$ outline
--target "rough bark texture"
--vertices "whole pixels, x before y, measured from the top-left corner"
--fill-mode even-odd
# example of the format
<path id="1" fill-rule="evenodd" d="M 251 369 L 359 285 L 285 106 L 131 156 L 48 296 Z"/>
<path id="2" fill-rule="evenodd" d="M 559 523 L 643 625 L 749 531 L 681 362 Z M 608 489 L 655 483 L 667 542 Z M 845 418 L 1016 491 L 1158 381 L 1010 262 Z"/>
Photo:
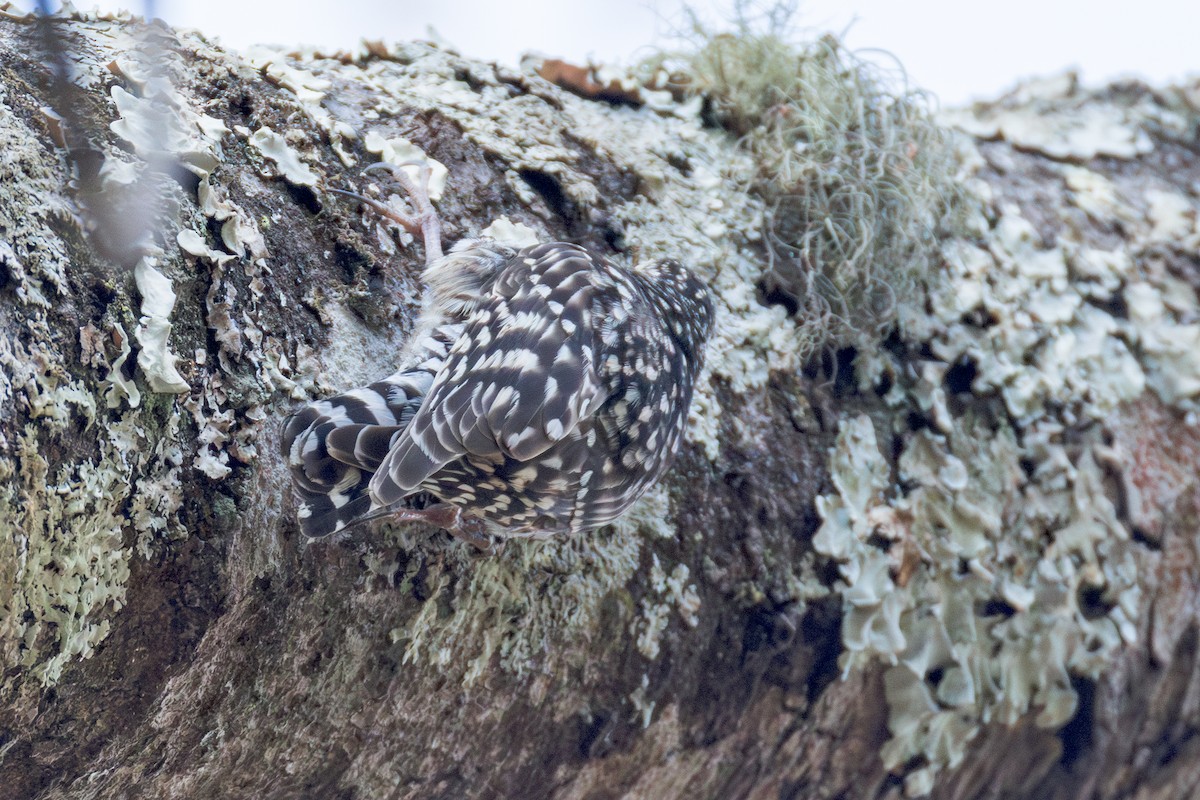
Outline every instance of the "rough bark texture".
<path id="1" fill-rule="evenodd" d="M 1196 422 L 1200 377 L 1197 89 L 1157 93 L 1134 85 L 1087 94 L 1070 83 L 1017 94 L 970 116 L 961 148 L 973 226 L 931 263 L 930 300 L 906 310 L 892 339 L 806 362 L 784 307 L 760 305 L 762 204 L 741 190 L 748 165 L 732 138 L 691 116 L 607 105 L 418 43 L 358 59 L 228 54 L 195 37 L 154 30 L 155 73 L 138 62 L 147 34 L 119 19 L 58 23 L 81 94 L 73 123 L 110 166 L 94 181 L 77 177 L 45 109 L 59 102 L 31 23 L 0 17 L 0 664 L 0 794 L 8 798 L 399 797 L 1018 798 L 1189 798 L 1199 791 L 1200 428 Z M 439 208 L 451 240 L 506 216 L 548 238 L 579 240 L 615 257 L 676 255 L 696 267 L 721 294 L 723 322 L 688 444 L 666 482 L 621 525 L 581 541 L 512 542 L 499 558 L 481 558 L 437 531 L 383 529 L 310 545 L 300 540 L 278 444 L 279 419 L 300 401 L 387 375 L 419 297 L 419 254 L 323 186 L 362 187 L 358 172 L 402 137 L 449 168 Z M 108 235 L 121 215 L 149 214 L 161 253 L 155 264 Z M 166 159 L 168 179 L 139 188 L 133 173 Z M 154 292 L 160 274 L 178 295 L 173 309 Z"/>

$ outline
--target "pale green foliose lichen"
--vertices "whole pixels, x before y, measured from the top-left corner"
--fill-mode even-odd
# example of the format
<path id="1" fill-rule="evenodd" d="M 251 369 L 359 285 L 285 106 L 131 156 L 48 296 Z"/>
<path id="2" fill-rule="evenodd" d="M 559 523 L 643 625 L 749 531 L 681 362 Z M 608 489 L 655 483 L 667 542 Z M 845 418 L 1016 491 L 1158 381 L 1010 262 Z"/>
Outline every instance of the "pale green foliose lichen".
<path id="1" fill-rule="evenodd" d="M 4 564 L 0 600 L 0 651 L 6 664 L 23 667 L 46 686 L 56 683 L 71 660 L 89 657 L 110 631 L 112 616 L 122 608 L 128 587 L 130 561 L 136 549 L 147 558 L 157 537 L 174 532 L 172 520 L 181 502 L 177 470 L 182 460 L 175 424 L 153 434 L 140 420 L 144 412 L 133 408 L 105 413 L 81 381 L 68 380 L 51 350 L 26 351 L 18 341 L 14 347 L 0 341 L 0 395 L 27 405 L 29 422 L 17 434 L 15 442 L 6 442 L 0 462 L 0 508 L 0 564 Z M 46 445 L 76 426 L 93 431 L 99 446 L 94 454 L 75 457 L 52 466 L 43 453 Z M 126 530 L 133 533 L 132 548 L 126 540 Z"/>
<path id="2" fill-rule="evenodd" d="M 1012 725 L 1027 716 L 1049 730 L 1066 725 L 1078 708 L 1074 680 L 1099 677 L 1123 646 L 1133 643 L 1141 613 L 1135 546 L 1105 483 L 1124 458 L 1106 443 L 1105 420 L 1149 390 L 1194 422 L 1200 396 L 1196 294 L 1151 256 L 1163 245 L 1186 251 L 1200 243 L 1196 198 L 1164 186 L 1137 197 L 1087 167 L 1062 165 L 1065 233 L 1047 245 L 1016 206 L 994 202 L 988 187 L 971 182 L 970 173 L 984 163 L 965 142 L 963 164 L 986 220 L 978 240 L 953 239 L 943 243 L 945 282 L 930 294 L 930 314 L 913 308 L 901 321 L 907 339 L 925 345 L 932 358 L 904 366 L 890 354 L 860 352 L 858 385 L 868 391 L 886 375 L 894 381 L 884 400 L 896 410 L 892 420 L 857 416 L 843 421 L 829 461 L 835 490 L 817 499 L 822 522 L 813 547 L 839 564 L 843 617 L 841 666 L 847 673 L 875 660 L 884 663 L 891 738 L 881 752 L 886 768 L 904 776 L 907 795 L 916 797 L 932 791 L 938 774 L 961 763 L 972 740 L 986 724 Z M 1101 224 L 1120 225 L 1128 234 L 1120 250 L 1092 246 L 1067 203 Z M 969 364 L 971 404 L 947 402 L 947 371 L 953 365 Z M 912 432 L 904 418 L 915 409 L 928 418 L 929 426 Z M 884 453 L 897 452 L 894 477 Z"/>
<path id="3" fill-rule="evenodd" d="M 1095 677 L 1123 643 L 1132 642 L 1139 597 L 1127 534 L 1104 491 L 1102 471 L 1088 450 L 1072 459 L 1045 429 L 1029 431 L 1023 447 L 1010 428 L 993 429 L 969 415 L 956 420 L 948 434 L 923 431 L 910 437 L 899 459 L 901 490 L 891 495 L 873 424 L 863 415 L 846 422 L 831 456 L 838 493 L 821 498 L 822 525 L 813 546 L 839 563 L 844 611 L 842 668 L 848 672 L 878 658 L 890 665 L 884 676 L 892 737 L 883 750 L 884 766 L 895 771 L 919 757 L 929 764 L 905 778 L 914 793 L 941 769 L 959 764 L 979 727 L 991 721 L 1011 725 L 1030 712 L 1044 728 L 1065 725 L 1076 709 L 1071 676 Z M 1082 605 L 1085 597 L 1104 597 L 1105 614 Z M 1021 462 L 1034 461 L 1036 478 L 1027 477 Z"/>

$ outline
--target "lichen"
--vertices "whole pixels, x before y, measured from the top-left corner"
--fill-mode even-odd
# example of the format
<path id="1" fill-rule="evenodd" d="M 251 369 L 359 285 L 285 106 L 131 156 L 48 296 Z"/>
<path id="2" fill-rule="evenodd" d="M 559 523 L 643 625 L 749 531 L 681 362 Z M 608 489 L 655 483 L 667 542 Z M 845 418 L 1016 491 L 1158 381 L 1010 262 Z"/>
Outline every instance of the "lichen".
<path id="1" fill-rule="evenodd" d="M 189 391 L 189 386 L 176 369 L 177 357 L 169 351 L 168 340 L 172 326 L 169 321 L 176 299 L 170 280 L 157 269 L 153 258 L 143 258 L 137 264 L 134 271 L 139 293 L 142 297 L 141 318 L 134 335 L 139 344 L 138 365 L 145 375 L 152 391 L 177 393 Z"/>
<path id="2" fill-rule="evenodd" d="M 0 545 L 5 551 L 0 559 L 12 572 L 5 576 L 4 621 L 0 629 L 5 664 L 23 666 L 46 685 L 56 683 L 66 663 L 76 657 L 86 659 L 109 632 L 111 614 L 123 606 L 128 578 L 129 551 L 122 547 L 123 502 L 125 498 L 121 488 L 128 476 L 108 465 L 85 462 L 53 472 L 39 451 L 40 437 L 36 427 L 28 424 L 17 439 L 18 481 L 3 488 L 5 507 L 16 511 L 14 517 L 0 524 Z"/>
<path id="3" fill-rule="evenodd" d="M 373 571 L 399 582 L 401 590 L 413 591 L 412 581 L 421 576 L 423 600 L 418 611 L 389 633 L 392 641 L 403 646 L 402 661 L 430 663 L 453 674 L 468 687 L 484 679 L 495 666 L 518 677 L 543 672 L 564 660 L 568 665 L 583 657 L 583 644 L 598 633 L 601 622 L 614 634 L 628 629 L 649 661 L 657 657 L 657 641 L 674 618 L 686 628 L 697 625 L 700 600 L 685 564 L 675 564 L 668 573 L 656 553 L 649 552 L 648 592 L 639 610 L 633 607 L 627 591 L 650 544 L 671 531 L 666 497 L 660 488 L 643 497 L 619 522 L 584 539 L 509 542 L 500 556 L 463 563 L 468 547 L 458 542 L 445 551 L 427 543 L 418 544 L 407 531 L 393 534 L 409 553 L 418 555 L 394 578 L 396 565 L 368 557 Z M 431 546 L 438 552 L 436 560 L 428 559 Z"/>
<path id="4" fill-rule="evenodd" d="M 262 155 L 274 162 L 285 179 L 293 185 L 311 187 L 316 185 L 318 176 L 303 160 L 295 149 L 289 145 L 285 137 L 266 126 L 262 126 L 251 134 L 249 141 Z"/>
<path id="5" fill-rule="evenodd" d="M 522 223 L 514 223 L 506 217 L 502 216 L 480 231 L 480 235 L 490 238 L 500 243 L 519 248 L 533 246 L 539 242 L 535 231 Z"/>
<path id="6" fill-rule="evenodd" d="M 381 163 L 389 164 L 406 172 L 413 181 L 419 180 L 421 166 L 429 170 L 427 189 L 430 199 L 435 201 L 441 198 L 445 188 L 445 183 L 448 171 L 445 165 L 432 158 L 405 137 L 385 137 L 375 130 L 369 130 L 364 137 L 364 146 L 370 152 L 379 156 Z"/>
<path id="7" fill-rule="evenodd" d="M 6 664 L 24 666 L 30 675 L 48 686 L 57 682 L 70 661 L 89 657 L 110 632 L 112 616 L 124 605 L 133 550 L 126 544 L 125 531 L 132 527 L 143 555 L 147 555 L 156 536 L 178 532 L 170 523 L 181 502 L 177 471 L 181 461 L 175 427 L 171 426 L 158 438 L 148 434 L 141 421 L 142 411 L 130 409 L 103 414 L 93 394 L 79 381 L 64 381 L 51 366 L 54 355 L 47 350 L 26 351 L 19 341 L 11 345 L 0 341 L 0 395 L 15 401 L 30 421 L 19 430 L 4 459 L 4 483 L 0 485 L 0 505 L 7 510 L 0 520 L 0 562 L 7 566 L 1 582 L 0 651 Z M 52 464 L 44 454 L 47 445 L 77 423 L 93 430 L 99 445 L 95 453 Z"/>
<path id="8" fill-rule="evenodd" d="M 691 628 L 698 624 L 697 612 L 700 607 L 700 600 L 693 585 L 688 584 L 689 570 L 685 564 L 678 564 L 669 576 L 663 569 L 657 555 L 653 555 L 648 587 L 651 591 L 641 601 L 641 616 L 631 626 L 631 634 L 636 635 L 637 649 L 649 660 L 657 659 L 660 651 L 660 638 L 668 626 L 672 609 L 677 609 L 684 622 Z"/>
<path id="9" fill-rule="evenodd" d="M 754 171 L 740 178 L 743 188 L 763 204 L 761 247 L 765 252 L 764 276 L 753 285 L 799 320 L 800 335 L 809 347 L 880 340 L 894 325 L 903 306 L 919 305 L 924 287 L 937 280 L 938 272 L 928 269 L 938 231 L 955 227 L 958 189 L 951 139 L 933 120 L 928 99 L 872 62 L 858 57 L 832 35 L 802 43 L 790 36 L 792 5 L 776 2 L 760 20 L 749 15 L 749 6 L 739 5 L 730 31 L 712 30 L 695 19 L 691 47 L 651 58 L 642 68 L 654 71 L 675 66 L 674 87 L 680 95 L 704 98 L 709 116 L 738 138 L 738 148 L 751 156 Z"/>
<path id="10" fill-rule="evenodd" d="M 430 595 L 416 614 L 390 633 L 393 641 L 403 643 L 403 661 L 423 661 L 450 671 L 467 686 L 481 680 L 494 665 L 519 677 L 579 650 L 572 647 L 577 637 L 587 637 L 596 629 L 604 602 L 612 593 L 620 593 L 635 573 L 642 546 L 640 537 L 608 532 L 600 532 L 586 540 L 575 539 L 511 543 L 500 556 L 477 562 L 461 573 L 449 564 L 437 564 L 425 579 Z M 461 583 L 449 592 L 456 577 Z"/>
<path id="11" fill-rule="evenodd" d="M 183 498 L 178 474 L 183 462 L 181 425 L 165 416 L 151 392 L 186 389 L 167 347 L 173 294 L 169 283 L 149 259 L 142 261 L 133 280 L 106 265 L 75 261 L 63 221 L 77 219 L 78 209 L 60 198 L 68 177 L 59 156 L 45 147 L 44 135 L 12 110 L 29 98 L 9 98 L 18 88 L 0 84 L 0 188 L 1 259 L 6 270 L 6 336 L 0 339 L 0 568 L 0 658 L 7 668 L 4 687 L 55 685 L 75 661 L 90 657 L 105 640 L 130 591 L 130 565 L 137 552 L 147 557 L 165 540 L 184 535 L 177 516 Z M 123 25 L 97 22 L 79 26 L 80 48 L 71 66 L 76 84 L 96 88 L 114 73 L 142 82 L 146 97 L 114 91 L 115 133 L 128 139 L 140 156 L 153 160 L 170 147 L 185 166 L 204 172 L 220 150 L 199 125 L 202 116 L 188 109 L 163 81 L 146 82 L 129 61 L 116 64 L 117 49 L 131 46 Z M 134 183 L 140 171 L 114 142 L 101 142 L 107 156 L 98 176 L 101 190 L 118 192 Z M 102 315 L 79 319 L 89 303 L 76 292 L 92 283 L 111 299 Z M 127 377 L 132 339 L 139 339 L 139 370 Z M 141 296 L 141 323 L 133 337 L 128 332 L 137 321 L 135 283 Z M 157 116 L 174 113 L 189 122 L 174 128 Z M 78 342 L 78 361 L 64 343 Z M 162 123 L 165 137 L 147 139 Z"/>
<path id="12" fill-rule="evenodd" d="M 165 112 L 150 100 L 137 97 L 118 86 L 113 86 L 111 98 L 121 117 L 110 125 L 113 132 L 130 143 L 138 154 L 147 159 L 155 157 L 165 149 L 202 177 L 206 176 L 219 162 L 214 152 L 216 143 L 208 137 L 214 132 L 211 128 L 199 125 L 199 120 L 189 127 L 180 114 Z M 119 176 L 113 175 L 113 180 L 119 180 Z"/>
<path id="13" fill-rule="evenodd" d="M 1076 709 L 1070 675 L 1096 677 L 1122 644 L 1132 643 L 1139 596 L 1126 532 L 1104 490 L 1102 473 L 1088 449 L 1073 458 L 1046 427 L 1028 431 L 1023 445 L 1006 425 L 995 428 L 968 414 L 944 434 L 925 431 L 908 437 L 899 461 L 901 490 L 891 495 L 870 419 L 860 415 L 844 426 L 831 459 L 837 493 L 821 499 L 823 523 L 813 546 L 839 563 L 844 610 L 842 669 L 847 673 L 879 658 L 890 665 L 884 676 L 892 737 L 882 751 L 885 768 L 901 771 L 916 758 L 927 765 L 906 776 L 913 794 L 941 769 L 958 766 L 981 725 L 994 721 L 1010 725 L 1032 711 L 1038 724 L 1052 729 L 1067 723 Z M 1021 467 L 1027 461 L 1035 463 L 1033 479 Z"/>
<path id="14" fill-rule="evenodd" d="M 1055 159 L 1085 161 L 1101 156 L 1131 158 L 1153 150 L 1152 140 L 1143 126 L 1148 114 L 1094 97 L 1081 89 L 1076 73 L 1066 72 L 1055 76 L 1026 82 L 998 101 L 977 104 L 969 109 L 956 109 L 945 113 L 942 119 L 981 139 L 1001 138 L 1019 148 L 1033 150 Z"/>
<path id="15" fill-rule="evenodd" d="M 1107 422 L 1148 390 L 1183 414 L 1195 414 L 1197 400 L 1196 295 L 1149 253 L 1195 243 L 1196 200 L 1162 187 L 1131 198 L 1127 188 L 1088 167 L 1063 165 L 1063 205 L 1046 207 L 1066 233 L 1046 240 L 1016 206 L 969 179 L 985 162 L 964 142 L 961 163 L 987 223 L 980 238 L 951 238 L 942 245 L 945 281 L 931 290 L 928 309 L 901 320 L 909 353 L 921 351 L 920 361 L 895 351 L 862 351 L 856 361 L 858 384 L 864 392 L 891 384 L 883 398 L 895 415 L 881 426 L 864 414 L 843 421 L 829 461 L 834 490 L 817 499 L 822 522 L 813 547 L 838 564 L 843 612 L 841 665 L 845 674 L 882 661 L 891 735 L 881 754 L 885 767 L 904 776 L 908 796 L 928 794 L 940 773 L 961 763 L 973 738 L 988 724 L 1012 725 L 1027 717 L 1048 730 L 1064 726 L 1077 711 L 1075 679 L 1099 677 L 1123 647 L 1134 643 L 1141 613 L 1137 550 L 1111 489 L 1109 473 L 1125 461 L 1107 442 Z M 1091 225 L 1120 226 L 1127 238 L 1121 251 L 1099 247 Z M 913 412 L 928 424 L 911 426 Z"/>

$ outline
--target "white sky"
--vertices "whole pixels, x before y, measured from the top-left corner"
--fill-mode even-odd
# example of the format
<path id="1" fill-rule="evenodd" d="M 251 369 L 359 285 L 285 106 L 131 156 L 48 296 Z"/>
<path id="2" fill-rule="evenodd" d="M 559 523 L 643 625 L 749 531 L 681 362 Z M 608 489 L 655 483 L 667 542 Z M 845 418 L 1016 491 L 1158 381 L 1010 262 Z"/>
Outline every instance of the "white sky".
<path id="1" fill-rule="evenodd" d="M 1050 74 L 1072 66 L 1080 69 L 1086 82 L 1096 85 L 1118 76 L 1135 75 L 1159 84 L 1200 73 L 1200 2 L 1193 0 L 916 0 L 809 0 L 801 3 L 796 20 L 801 32 L 849 30 L 846 39 L 851 47 L 889 50 L 906 69 L 912 83 L 936 93 L 947 106 L 999 95 L 1021 77 Z M 264 0 L 156 0 L 156 14 L 176 26 L 197 28 L 236 48 L 258 42 L 351 48 L 363 37 L 392 41 L 425 37 L 428 25 L 465 55 L 516 65 L 522 52 L 533 50 L 574 60 L 631 61 L 645 45 L 671 46 L 670 34 L 681 25 L 680 0 L 423 0 L 362 0 L 271 2 Z M 690 4 L 714 22 L 732 5 L 732 0 L 694 0 Z M 139 0 L 76 0 L 80 8 L 133 6 L 139 14 L 146 8 Z M 18 0 L 17 6 L 31 7 L 34 0 Z"/>

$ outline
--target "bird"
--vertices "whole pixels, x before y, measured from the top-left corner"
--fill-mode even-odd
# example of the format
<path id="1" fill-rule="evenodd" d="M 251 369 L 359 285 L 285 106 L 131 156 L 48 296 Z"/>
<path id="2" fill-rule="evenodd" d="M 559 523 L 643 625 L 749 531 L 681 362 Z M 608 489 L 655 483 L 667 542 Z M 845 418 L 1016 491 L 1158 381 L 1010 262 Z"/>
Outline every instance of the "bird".
<path id="1" fill-rule="evenodd" d="M 708 285 L 676 260 L 663 258 L 624 268 L 577 244 L 554 240 L 520 248 L 482 237 L 464 239 L 443 255 L 440 223 L 427 194 L 428 168 L 421 167 L 419 183 L 393 165 L 374 165 L 391 171 L 416 212 L 404 213 L 357 194 L 334 190 L 360 200 L 424 240 L 427 266 L 421 276 L 426 288 L 415 332 L 396 372 L 379 382 L 307 405 L 284 422 L 281 444 L 295 483 L 302 532 L 312 538 L 330 535 L 360 522 L 381 517 L 435 525 L 485 550 L 493 539 L 583 534 L 614 521 L 653 485 L 668 467 L 683 438 L 691 399 L 714 323 L 715 303 Z M 433 505 L 415 509 L 412 499 L 429 495 Z"/>

